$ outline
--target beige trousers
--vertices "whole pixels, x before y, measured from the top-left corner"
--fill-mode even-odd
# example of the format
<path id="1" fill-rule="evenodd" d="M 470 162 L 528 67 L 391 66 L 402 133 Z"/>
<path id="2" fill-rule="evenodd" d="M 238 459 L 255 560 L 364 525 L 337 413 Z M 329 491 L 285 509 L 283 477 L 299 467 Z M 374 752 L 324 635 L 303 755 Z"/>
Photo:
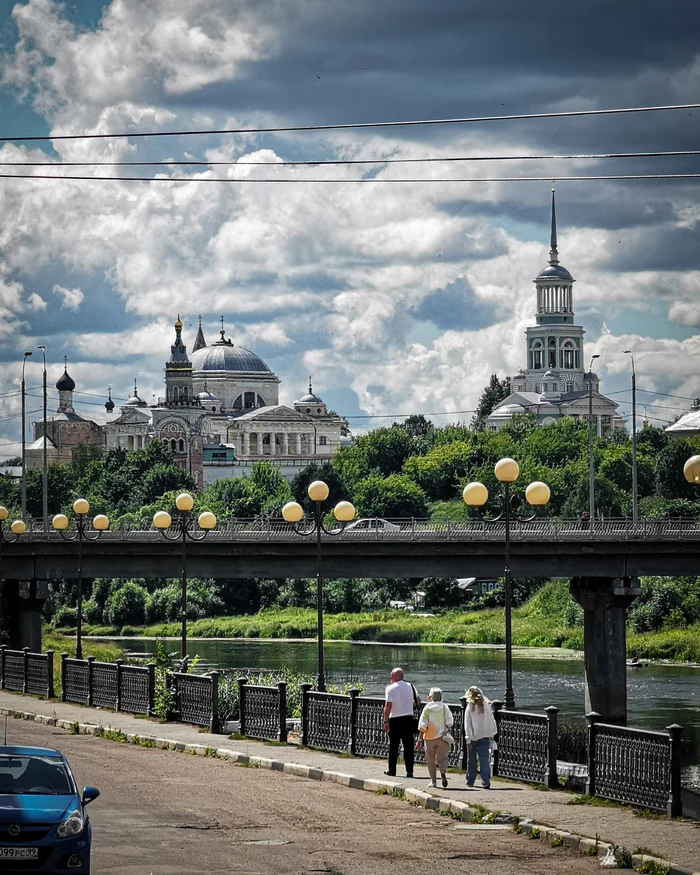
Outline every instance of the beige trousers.
<path id="1" fill-rule="evenodd" d="M 437 769 L 442 774 L 446 774 L 450 745 L 444 738 L 438 738 L 434 739 L 425 739 L 425 747 L 426 763 L 432 783 L 436 783 L 437 779 Z"/>

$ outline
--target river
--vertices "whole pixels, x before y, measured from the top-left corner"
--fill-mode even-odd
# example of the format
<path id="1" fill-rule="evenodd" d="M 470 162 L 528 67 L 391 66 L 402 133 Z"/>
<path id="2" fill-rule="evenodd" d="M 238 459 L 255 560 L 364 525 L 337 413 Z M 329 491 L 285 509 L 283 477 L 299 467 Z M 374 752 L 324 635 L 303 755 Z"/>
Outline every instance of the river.
<path id="1" fill-rule="evenodd" d="M 492 699 L 503 698 L 505 657 L 503 649 L 432 645 L 390 645 L 331 642 L 325 648 L 327 682 L 342 685 L 347 681 L 361 681 L 367 694 L 382 694 L 391 668 L 400 664 L 425 700 L 430 686 L 442 687 L 447 701 L 457 701 L 467 687 L 475 683 Z M 628 699 L 629 725 L 641 728 L 662 729 L 675 722 L 683 726 L 684 781 L 700 789 L 700 668 L 683 665 L 650 664 L 647 668 L 628 669 Z M 549 705 L 557 705 L 563 717 L 580 717 L 583 713 L 583 663 L 581 655 L 562 650 L 554 652 L 515 649 L 514 654 L 514 685 L 517 707 L 522 710 L 539 710 Z M 230 671 L 288 668 L 313 675 L 316 665 L 316 641 L 191 639 L 188 652 L 201 658 L 200 666 Z M 128 638 L 119 640 L 129 655 L 153 654 L 156 644 L 154 639 Z M 169 650 L 178 651 L 178 641 L 167 642 Z"/>

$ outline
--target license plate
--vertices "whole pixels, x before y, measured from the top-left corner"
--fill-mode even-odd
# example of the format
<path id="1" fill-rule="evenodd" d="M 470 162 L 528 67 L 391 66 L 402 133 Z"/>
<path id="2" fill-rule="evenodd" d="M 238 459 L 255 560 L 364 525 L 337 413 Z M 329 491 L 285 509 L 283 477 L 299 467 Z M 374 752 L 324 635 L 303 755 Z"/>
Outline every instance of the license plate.
<path id="1" fill-rule="evenodd" d="M 29 860 L 34 860 L 38 859 L 38 853 L 39 849 L 36 847 L 0 847 L 0 859 Z"/>

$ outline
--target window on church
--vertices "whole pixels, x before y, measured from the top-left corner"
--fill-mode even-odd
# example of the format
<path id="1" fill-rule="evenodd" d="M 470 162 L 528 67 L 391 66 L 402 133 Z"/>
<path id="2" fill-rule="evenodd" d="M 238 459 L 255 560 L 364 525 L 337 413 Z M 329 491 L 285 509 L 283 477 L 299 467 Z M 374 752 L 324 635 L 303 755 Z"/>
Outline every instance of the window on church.
<path id="1" fill-rule="evenodd" d="M 185 385 L 185 387 L 183 387 L 182 392 L 183 401 L 187 402 L 188 398 L 188 389 Z"/>
<path id="2" fill-rule="evenodd" d="M 328 445 L 329 442 L 327 436 L 323 435 L 322 434 L 319 438 L 319 444 L 324 446 Z"/>
<path id="3" fill-rule="evenodd" d="M 177 448 L 176 440 L 172 439 L 170 442 L 172 452 L 175 453 Z"/>
<path id="4" fill-rule="evenodd" d="M 548 363 L 549 361 L 549 368 L 556 368 L 556 350 L 550 349 L 549 352 Z"/>
<path id="5" fill-rule="evenodd" d="M 542 351 L 539 347 L 532 350 L 532 369 L 542 369 Z"/>
<path id="6" fill-rule="evenodd" d="M 575 350 L 573 346 L 570 342 L 567 342 L 562 349 L 561 354 L 562 367 L 566 369 L 575 369 Z"/>
<path id="7" fill-rule="evenodd" d="M 179 389 L 176 385 L 173 389 L 173 402 L 177 404 L 179 401 Z"/>
<path id="8" fill-rule="evenodd" d="M 244 392 L 244 403 L 243 405 L 245 409 L 254 409 L 257 405 L 257 397 L 255 392 Z"/>
<path id="9" fill-rule="evenodd" d="M 238 410 L 242 409 L 243 405 L 243 396 L 239 395 L 235 400 L 233 404 L 233 409 Z"/>
<path id="10" fill-rule="evenodd" d="M 185 450 L 184 440 L 180 439 L 178 444 L 179 452 L 184 452 Z"/>

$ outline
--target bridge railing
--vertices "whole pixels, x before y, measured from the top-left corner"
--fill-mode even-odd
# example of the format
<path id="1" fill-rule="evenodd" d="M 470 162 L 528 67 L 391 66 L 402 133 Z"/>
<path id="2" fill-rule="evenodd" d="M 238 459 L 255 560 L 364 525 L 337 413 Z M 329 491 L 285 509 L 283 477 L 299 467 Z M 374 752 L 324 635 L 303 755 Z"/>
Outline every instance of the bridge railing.
<path id="1" fill-rule="evenodd" d="M 700 523 L 694 518 L 643 520 L 634 523 L 629 519 L 595 520 L 592 525 L 579 519 L 546 518 L 523 523 L 515 521 L 511 524 L 511 539 L 516 540 L 667 540 L 700 539 Z M 477 520 L 453 521 L 436 521 L 420 519 L 389 519 L 387 527 L 371 529 L 349 526 L 334 535 L 322 534 L 322 538 L 352 542 L 503 540 L 505 533 L 505 524 L 501 521 L 492 522 Z M 282 520 L 236 520 L 222 520 L 208 535 L 208 541 L 258 541 L 297 542 L 304 538 L 294 532 L 291 526 Z M 101 540 L 160 541 L 159 532 L 150 527 L 117 526 L 103 533 Z M 40 523 L 31 523 L 24 538 L 35 541 L 62 541 L 60 533 L 52 530 L 44 534 Z"/>
<path id="2" fill-rule="evenodd" d="M 593 713 L 588 715 L 588 779 L 586 789 L 587 794 L 660 812 L 665 812 L 669 818 L 680 816 L 682 809 L 680 752 L 682 728 L 676 724 L 669 726 L 665 732 L 642 730 L 598 722 L 600 715 Z"/>
<path id="3" fill-rule="evenodd" d="M 493 709 L 498 730 L 493 758 L 493 775 L 544 785 L 553 788 L 558 786 L 557 767 L 557 721 L 558 709 L 552 705 L 548 707 L 545 714 L 509 710 L 503 709 L 503 702 L 493 702 Z"/>
<path id="4" fill-rule="evenodd" d="M 219 733 L 218 698 L 218 684 L 219 672 L 213 671 L 207 675 L 197 675 L 189 673 L 172 672 L 170 676 L 171 689 L 173 693 L 175 714 L 180 722 L 190 723 L 206 727 L 213 733 Z"/>
<path id="5" fill-rule="evenodd" d="M 5 645 L 0 645 L 0 689 L 4 689 L 38 695 L 53 699 L 54 693 L 54 682 L 53 669 L 54 651 L 50 650 L 45 653 L 32 653 L 28 647 L 21 650 L 11 650 Z"/>
<path id="6" fill-rule="evenodd" d="M 248 737 L 287 742 L 287 721 L 286 682 L 281 681 L 274 687 L 249 684 L 247 678 L 243 677 L 238 679 L 240 734 Z"/>
<path id="7" fill-rule="evenodd" d="M 155 665 L 151 663 L 146 665 L 129 665 L 120 660 L 113 663 L 95 661 L 94 656 L 83 659 L 70 658 L 67 654 L 61 654 L 61 701 L 76 703 L 131 713 L 148 715 L 153 713 L 155 685 Z"/>

